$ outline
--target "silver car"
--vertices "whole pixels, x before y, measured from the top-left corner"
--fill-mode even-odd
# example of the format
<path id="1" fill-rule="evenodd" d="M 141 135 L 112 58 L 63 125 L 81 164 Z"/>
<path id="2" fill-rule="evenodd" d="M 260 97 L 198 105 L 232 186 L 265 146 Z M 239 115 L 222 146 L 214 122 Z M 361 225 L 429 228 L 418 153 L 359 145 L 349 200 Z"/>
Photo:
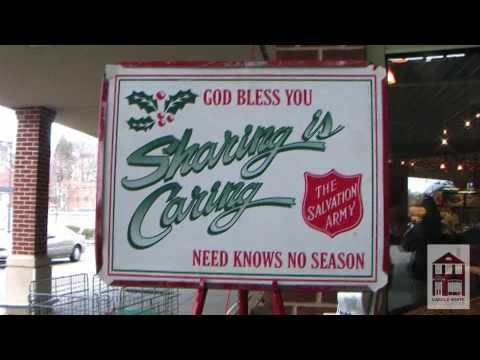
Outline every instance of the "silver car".
<path id="1" fill-rule="evenodd" d="M 80 260 L 82 254 L 85 252 L 86 246 L 85 238 L 66 227 L 62 226 L 56 226 L 48 229 L 47 250 L 49 259 L 65 258 L 69 258 L 71 262 L 76 262 Z"/>
<path id="2" fill-rule="evenodd" d="M 50 259 L 69 258 L 71 262 L 76 262 L 80 260 L 82 255 L 85 251 L 87 246 L 84 237 L 63 226 L 56 226 L 48 229 L 47 248 L 47 254 Z M 11 240 L 0 242 L 0 268 L 4 268 L 6 265 L 8 257 L 10 253 L 10 246 Z"/>
<path id="3" fill-rule="evenodd" d="M 7 248 L 5 247 L 0 246 L 0 269 L 5 268 L 8 256 L 9 253 Z"/>
<path id="4" fill-rule="evenodd" d="M 2 231 L 0 234 L 0 269 L 6 268 L 6 264 L 9 253 L 9 245 L 11 242 L 11 234 Z"/>

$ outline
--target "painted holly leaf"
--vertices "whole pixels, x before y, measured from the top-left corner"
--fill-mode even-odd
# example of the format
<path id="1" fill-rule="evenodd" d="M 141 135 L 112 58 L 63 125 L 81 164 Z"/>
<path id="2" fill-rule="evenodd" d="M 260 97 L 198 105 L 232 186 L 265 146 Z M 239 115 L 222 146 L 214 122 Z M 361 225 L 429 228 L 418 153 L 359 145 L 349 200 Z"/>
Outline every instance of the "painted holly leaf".
<path id="1" fill-rule="evenodd" d="M 165 103 L 164 112 L 169 113 L 175 115 L 178 111 L 183 109 L 187 104 L 194 104 L 198 95 L 194 94 L 190 90 L 186 91 L 180 91 L 176 94 L 169 97 Z"/>
<path id="2" fill-rule="evenodd" d="M 150 116 L 146 118 L 134 119 L 136 118 L 130 118 L 127 122 L 131 130 L 135 130 L 136 132 L 143 131 L 147 132 L 148 131 L 152 129 L 155 123 L 155 122 Z"/>
<path id="3" fill-rule="evenodd" d="M 134 92 L 129 96 L 127 98 L 129 105 L 136 105 L 142 110 L 144 110 L 149 114 L 153 112 L 158 110 L 158 104 L 157 100 L 154 99 L 153 95 L 148 95 L 144 92 L 143 91 L 141 92 Z"/>

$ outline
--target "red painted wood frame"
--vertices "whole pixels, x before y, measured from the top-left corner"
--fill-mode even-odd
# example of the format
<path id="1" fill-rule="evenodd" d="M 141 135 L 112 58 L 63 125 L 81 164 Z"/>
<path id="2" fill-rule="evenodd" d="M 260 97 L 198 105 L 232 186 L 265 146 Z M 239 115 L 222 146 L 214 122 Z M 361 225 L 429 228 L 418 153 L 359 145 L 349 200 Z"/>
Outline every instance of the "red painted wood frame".
<path id="1" fill-rule="evenodd" d="M 288 67 L 296 68 L 309 67 L 366 67 L 370 65 L 365 61 L 318 61 L 314 60 L 300 61 L 276 61 L 256 62 L 234 61 L 227 62 L 223 61 L 155 61 L 137 62 L 127 61 L 119 63 L 120 66 L 137 68 L 168 67 L 174 68 L 197 67 L 216 68 L 214 67 L 235 68 Z M 103 175 L 105 136 L 105 126 L 108 95 L 108 82 L 106 78 L 102 83 L 101 88 L 98 125 L 98 156 L 97 179 L 96 216 L 96 268 L 98 274 L 103 264 L 103 256 L 102 252 L 103 244 L 102 218 L 103 212 Z M 285 314 L 281 292 L 278 283 L 274 281 L 271 285 L 231 284 L 208 284 L 209 289 L 239 290 L 240 313 L 248 313 L 248 291 L 272 291 L 272 302 L 274 306 L 273 313 L 280 314 Z M 198 288 L 197 294 L 194 305 L 193 313 L 198 314 L 202 313 L 207 291 L 207 284 L 202 280 L 198 285 L 193 283 L 156 281 L 150 282 L 143 281 L 139 282 L 133 281 L 113 281 L 112 286 L 143 287 L 147 286 L 185 288 Z M 389 136 L 388 106 L 387 99 L 387 83 L 385 78 L 382 84 L 383 112 L 383 156 L 384 214 L 388 214 L 389 208 L 389 166 L 388 162 Z M 322 286 L 293 286 L 298 291 L 313 292 L 339 290 L 370 291 L 368 287 L 361 286 L 357 287 Z M 389 226 L 388 217 L 384 216 L 384 238 L 383 271 L 388 274 L 390 266 L 390 260 L 388 256 Z"/>

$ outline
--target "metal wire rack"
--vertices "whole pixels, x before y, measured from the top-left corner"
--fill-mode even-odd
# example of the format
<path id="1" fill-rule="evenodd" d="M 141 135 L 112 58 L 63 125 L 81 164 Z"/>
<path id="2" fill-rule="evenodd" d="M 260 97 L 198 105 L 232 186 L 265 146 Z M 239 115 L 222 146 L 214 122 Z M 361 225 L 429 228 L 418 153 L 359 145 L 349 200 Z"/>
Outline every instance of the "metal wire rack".
<path id="1" fill-rule="evenodd" d="M 103 314 L 114 315 L 173 315 L 179 313 L 179 293 L 178 289 L 173 289 L 150 287 L 132 288 L 134 287 L 119 287 L 106 285 L 98 276 L 93 277 L 93 312 L 99 315 Z"/>
<path id="2" fill-rule="evenodd" d="M 87 274 L 77 274 L 71 276 L 52 278 L 34 281 L 30 282 L 29 297 L 30 313 L 33 315 L 89 315 L 89 283 Z"/>
<path id="3" fill-rule="evenodd" d="M 89 279 L 87 274 L 79 274 L 70 276 L 34 281 L 30 284 L 29 303 L 30 314 L 39 315 L 175 315 L 179 313 L 179 289 L 169 289 L 150 287 L 143 287 L 139 288 L 111 286 L 106 284 L 97 276 L 92 277 L 92 287 L 89 286 Z"/>

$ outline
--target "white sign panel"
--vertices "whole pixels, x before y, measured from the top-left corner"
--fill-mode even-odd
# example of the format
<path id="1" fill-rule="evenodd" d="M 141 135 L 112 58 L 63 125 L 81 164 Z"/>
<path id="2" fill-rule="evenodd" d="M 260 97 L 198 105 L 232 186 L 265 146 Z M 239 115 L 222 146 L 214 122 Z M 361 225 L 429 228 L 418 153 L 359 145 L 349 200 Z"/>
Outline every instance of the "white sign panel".
<path id="1" fill-rule="evenodd" d="M 101 262 L 100 273 L 107 282 L 145 282 L 194 284 L 202 280 L 214 284 L 270 285 L 275 280 L 282 286 L 356 286 L 377 289 L 384 286 L 387 280 L 383 268 L 384 230 L 384 208 L 383 90 L 386 70 L 372 66 L 353 68 L 221 67 L 167 67 L 159 68 L 108 66 L 106 74 L 108 85 L 103 138 L 104 142 L 101 209 L 101 242 L 97 251 Z"/>

